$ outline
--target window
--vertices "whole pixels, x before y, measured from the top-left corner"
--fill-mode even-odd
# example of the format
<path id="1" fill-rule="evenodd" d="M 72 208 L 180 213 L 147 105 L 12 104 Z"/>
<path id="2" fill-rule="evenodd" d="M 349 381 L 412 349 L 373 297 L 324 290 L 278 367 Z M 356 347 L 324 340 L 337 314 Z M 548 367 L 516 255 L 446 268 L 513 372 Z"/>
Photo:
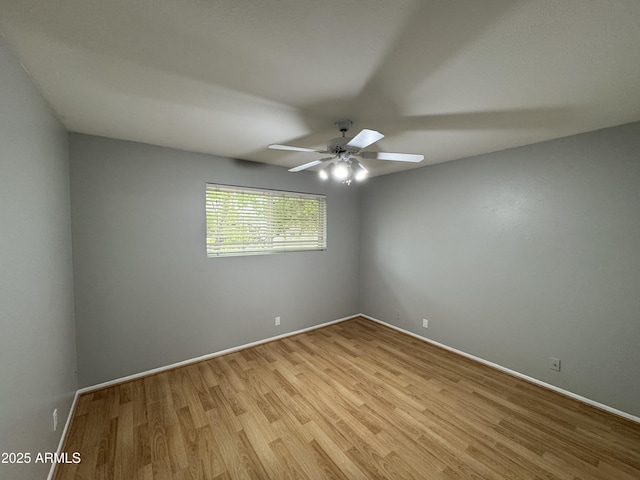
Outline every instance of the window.
<path id="1" fill-rule="evenodd" d="M 207 257 L 213 257 L 239 255 L 250 255 L 299 251 L 326 250 L 326 196 L 318 195 L 210 184 L 206 184 L 206 235 Z"/>

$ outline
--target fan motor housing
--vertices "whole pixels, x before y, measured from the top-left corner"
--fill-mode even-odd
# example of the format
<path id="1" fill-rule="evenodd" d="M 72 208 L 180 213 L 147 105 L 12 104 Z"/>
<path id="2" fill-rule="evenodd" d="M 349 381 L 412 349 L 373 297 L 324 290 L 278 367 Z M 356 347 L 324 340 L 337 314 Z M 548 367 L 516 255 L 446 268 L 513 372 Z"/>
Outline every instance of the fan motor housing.
<path id="1" fill-rule="evenodd" d="M 356 148 L 347 146 L 347 143 L 351 141 L 354 137 L 348 137 L 340 137 L 334 138 L 330 140 L 327 146 L 327 151 L 333 154 L 337 154 L 347 152 L 353 153 L 359 150 Z"/>

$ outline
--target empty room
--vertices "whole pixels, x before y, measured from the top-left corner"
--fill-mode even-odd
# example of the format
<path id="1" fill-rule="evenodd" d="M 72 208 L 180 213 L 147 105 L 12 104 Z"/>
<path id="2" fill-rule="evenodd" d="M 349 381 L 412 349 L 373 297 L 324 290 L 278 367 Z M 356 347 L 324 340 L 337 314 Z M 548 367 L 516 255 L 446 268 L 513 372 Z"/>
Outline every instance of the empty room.
<path id="1" fill-rule="evenodd" d="M 640 480 L 640 3 L 636 0 L 397 0 L 0 0 L 0 480 L 427 479 Z"/>

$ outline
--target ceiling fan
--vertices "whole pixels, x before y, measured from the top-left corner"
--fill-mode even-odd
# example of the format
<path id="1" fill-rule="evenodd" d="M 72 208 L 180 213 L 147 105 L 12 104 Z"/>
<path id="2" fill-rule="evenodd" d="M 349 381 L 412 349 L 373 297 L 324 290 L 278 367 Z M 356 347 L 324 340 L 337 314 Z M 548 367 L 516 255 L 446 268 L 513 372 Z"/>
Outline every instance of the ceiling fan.
<path id="1" fill-rule="evenodd" d="M 326 150 L 318 150 L 309 148 L 275 144 L 268 145 L 270 149 L 326 154 L 331 156 L 309 162 L 305 164 L 289 169 L 290 172 L 298 172 L 322 164 L 327 164 L 319 172 L 320 177 L 325 180 L 331 176 L 336 180 L 348 184 L 353 180 L 360 181 L 367 177 L 368 171 L 356 157 L 391 161 L 414 162 L 421 162 L 425 155 L 419 154 L 393 153 L 369 151 L 363 150 L 384 137 L 381 133 L 373 130 L 363 129 L 355 137 L 349 137 L 345 135 L 352 124 L 352 120 L 343 120 L 335 123 L 343 136 L 329 140 Z"/>

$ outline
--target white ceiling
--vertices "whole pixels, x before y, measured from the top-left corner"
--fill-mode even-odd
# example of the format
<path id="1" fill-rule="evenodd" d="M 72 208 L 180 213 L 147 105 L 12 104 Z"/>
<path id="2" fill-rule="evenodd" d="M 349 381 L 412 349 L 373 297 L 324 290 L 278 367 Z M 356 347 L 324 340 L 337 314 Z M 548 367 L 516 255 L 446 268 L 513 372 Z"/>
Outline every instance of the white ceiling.
<path id="1" fill-rule="evenodd" d="M 268 150 L 267 144 L 280 143 L 323 149 L 328 139 L 339 135 L 332 123 L 347 118 L 354 121 L 353 134 L 365 127 L 387 134 L 375 147 L 385 151 L 425 154 L 425 160 L 419 164 L 366 160 L 374 174 L 383 174 L 640 120 L 640 0 L 432 0 L 0 0 L 0 29 L 55 112 L 68 130 L 292 167 L 321 156 Z"/>

